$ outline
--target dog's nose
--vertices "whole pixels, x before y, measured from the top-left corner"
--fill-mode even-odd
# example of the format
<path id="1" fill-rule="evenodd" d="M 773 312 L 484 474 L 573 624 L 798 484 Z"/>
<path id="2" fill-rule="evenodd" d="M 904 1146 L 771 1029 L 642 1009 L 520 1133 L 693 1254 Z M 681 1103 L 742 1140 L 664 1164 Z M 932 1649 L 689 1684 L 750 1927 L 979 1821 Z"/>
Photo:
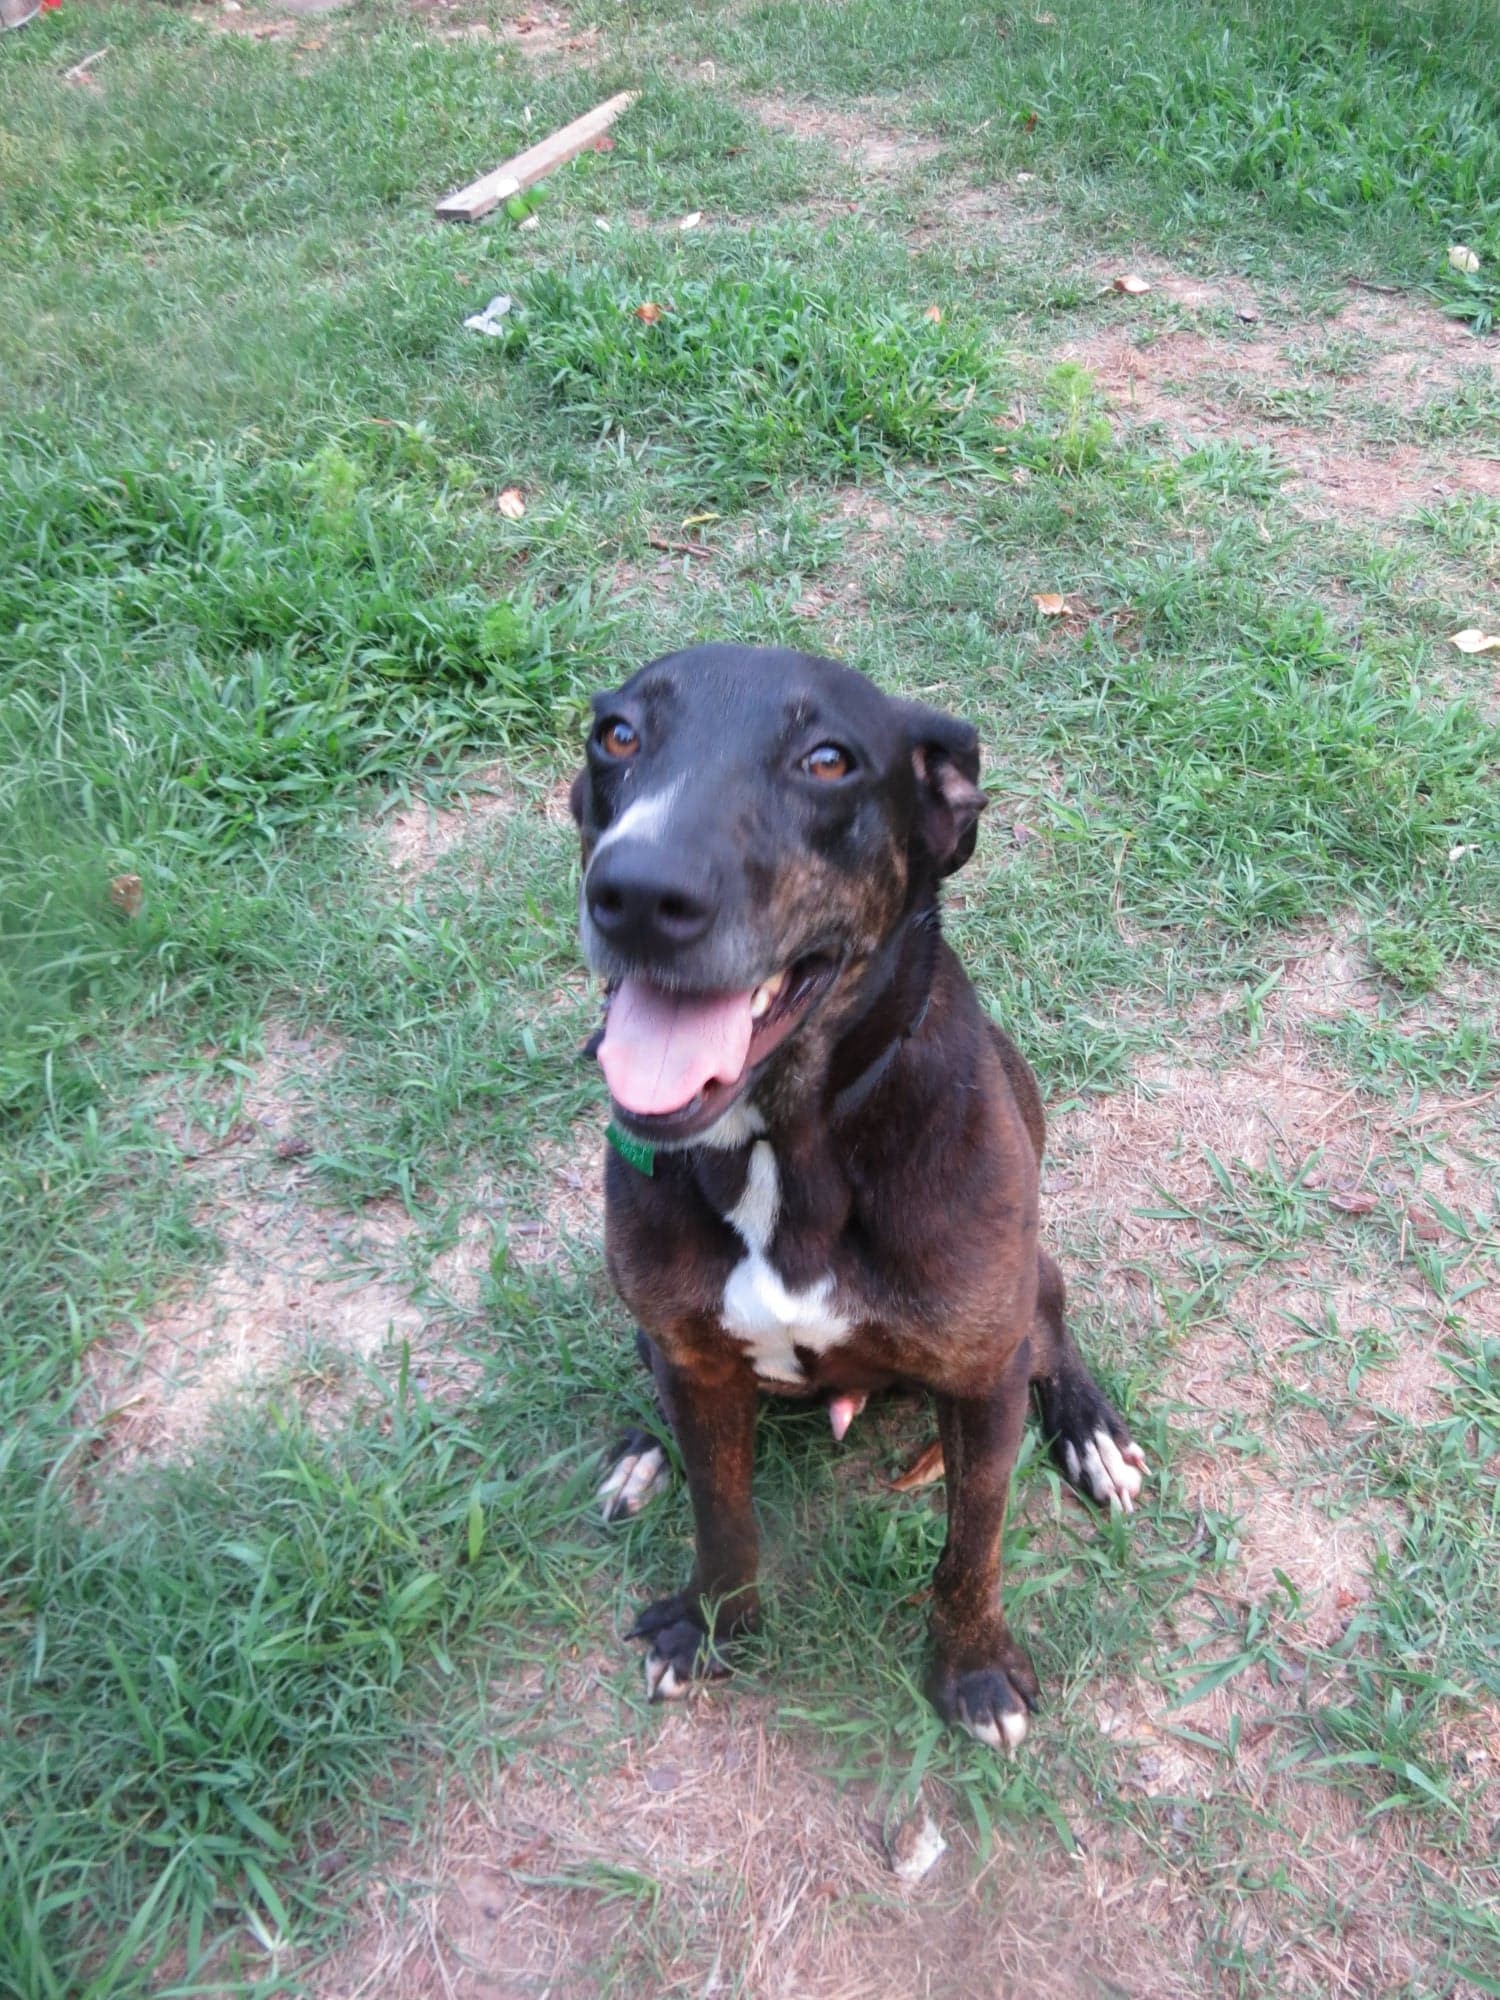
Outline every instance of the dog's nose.
<path id="1" fill-rule="evenodd" d="M 707 870 L 654 845 L 627 841 L 607 847 L 594 858 L 585 883 L 588 912 L 601 935 L 619 949 L 641 957 L 668 956 L 698 940 L 709 930 L 718 913 L 718 899 Z"/>

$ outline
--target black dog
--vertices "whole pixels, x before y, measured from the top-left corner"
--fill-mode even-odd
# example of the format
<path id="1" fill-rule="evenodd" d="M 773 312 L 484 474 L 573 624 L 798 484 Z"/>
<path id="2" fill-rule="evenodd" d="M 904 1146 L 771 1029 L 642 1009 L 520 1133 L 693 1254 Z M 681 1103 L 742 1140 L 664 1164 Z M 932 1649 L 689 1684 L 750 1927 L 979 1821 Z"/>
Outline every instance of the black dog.
<path id="1" fill-rule="evenodd" d="M 645 1610 L 631 1635 L 648 1639 L 647 1684 L 654 1698 L 683 1694 L 694 1677 L 724 1671 L 712 1639 L 744 1630 L 758 1613 L 751 1474 L 758 1395 L 826 1396 L 838 1435 L 873 1390 L 901 1383 L 926 1388 L 935 1400 L 948 1488 L 948 1539 L 933 1580 L 931 1696 L 940 1713 L 988 1744 L 1018 1745 L 1039 1684 L 1000 1610 L 1000 1532 L 1031 1387 L 1057 1463 L 1072 1484 L 1097 1502 L 1130 1509 L 1147 1470 L 1142 1455 L 1090 1376 L 1065 1326 L 1062 1274 L 1037 1243 L 1040 1095 L 1024 1060 L 987 1018 L 939 927 L 938 884 L 972 855 L 980 809 L 978 735 L 962 721 L 885 695 L 847 666 L 789 652 L 706 646 L 656 661 L 595 704 L 597 720 L 571 800 L 584 847 L 581 930 L 588 964 L 609 983 L 608 1013 L 596 1047 L 614 1105 L 605 1186 L 609 1274 L 643 1330 L 639 1340 L 684 1461 L 695 1517 L 697 1561 L 686 1590 Z M 601 1489 L 607 1516 L 636 1510 L 664 1473 L 661 1447 L 634 1433 Z"/>

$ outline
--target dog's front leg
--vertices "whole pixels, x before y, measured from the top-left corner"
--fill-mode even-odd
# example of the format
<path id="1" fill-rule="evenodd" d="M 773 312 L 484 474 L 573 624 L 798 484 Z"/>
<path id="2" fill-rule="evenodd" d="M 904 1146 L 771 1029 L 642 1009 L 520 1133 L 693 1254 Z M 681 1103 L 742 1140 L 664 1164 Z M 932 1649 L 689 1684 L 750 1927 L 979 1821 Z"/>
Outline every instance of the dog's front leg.
<path id="1" fill-rule="evenodd" d="M 645 1676 L 652 1700 L 685 1696 L 693 1680 L 727 1673 L 715 1643 L 755 1624 L 760 1609 L 757 1588 L 758 1537 L 751 1500 L 754 1435 L 758 1393 L 752 1372 L 736 1358 L 722 1367 L 674 1366 L 658 1353 L 653 1364 L 659 1393 L 681 1450 L 694 1515 L 696 1554 L 693 1576 L 686 1590 L 649 1606 L 636 1621 L 629 1636 L 650 1639 Z"/>
<path id="2" fill-rule="evenodd" d="M 1026 1651 L 1009 1634 L 1000 1605 L 1001 1538 L 1010 1482 L 1027 1412 L 1030 1342 L 1023 1339 L 992 1394 L 974 1398 L 937 1395 L 936 1402 L 947 1485 L 948 1526 L 945 1547 L 935 1573 L 931 1625 L 934 1655 L 928 1690 L 937 1712 L 986 1744 L 1015 1750 L 1025 1735 L 1028 1709 L 1035 1706 L 1040 1687 Z"/>

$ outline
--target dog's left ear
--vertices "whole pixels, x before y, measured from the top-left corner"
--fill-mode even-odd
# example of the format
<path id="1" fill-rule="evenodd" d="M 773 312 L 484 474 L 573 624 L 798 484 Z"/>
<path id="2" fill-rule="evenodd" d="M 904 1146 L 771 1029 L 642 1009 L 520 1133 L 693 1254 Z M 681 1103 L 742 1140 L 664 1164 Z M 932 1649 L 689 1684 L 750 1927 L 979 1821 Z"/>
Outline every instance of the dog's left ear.
<path id="1" fill-rule="evenodd" d="M 941 877 L 953 873 L 971 858 L 976 844 L 978 819 L 988 800 L 977 784 L 981 764 L 978 731 L 965 721 L 917 704 L 904 704 L 917 792 L 916 834 Z"/>
<path id="2" fill-rule="evenodd" d="M 584 814 L 584 797 L 589 775 L 588 767 L 584 766 L 576 775 L 569 788 L 568 799 L 569 810 L 577 825 L 582 826 Z"/>

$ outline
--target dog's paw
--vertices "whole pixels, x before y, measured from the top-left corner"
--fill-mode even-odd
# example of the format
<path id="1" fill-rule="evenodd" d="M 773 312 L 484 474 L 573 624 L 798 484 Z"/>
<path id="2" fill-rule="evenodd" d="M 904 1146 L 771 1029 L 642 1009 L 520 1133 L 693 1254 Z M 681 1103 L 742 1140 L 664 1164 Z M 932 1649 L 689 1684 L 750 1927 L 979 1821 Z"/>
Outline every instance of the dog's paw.
<path id="1" fill-rule="evenodd" d="M 608 1453 L 609 1469 L 596 1492 L 603 1519 L 607 1524 L 636 1515 L 670 1483 L 670 1473 L 665 1449 L 657 1439 L 644 1430 L 633 1428 Z"/>
<path id="2" fill-rule="evenodd" d="M 1072 1439 L 1065 1442 L 1062 1451 L 1064 1469 L 1071 1484 L 1102 1506 L 1131 1513 L 1150 1470 L 1139 1447 L 1123 1432 L 1120 1443 L 1102 1426 L 1084 1441 L 1081 1454 Z"/>
<path id="3" fill-rule="evenodd" d="M 645 1679 L 648 1698 L 651 1702 L 684 1698 L 696 1682 L 728 1676 L 730 1670 L 715 1646 L 693 1599 L 685 1593 L 649 1605 L 639 1616 L 626 1637 L 650 1640 L 645 1662 Z"/>
<path id="4" fill-rule="evenodd" d="M 1150 1472 L 1143 1453 L 1096 1384 L 1086 1375 L 1055 1377 L 1036 1385 L 1042 1421 L 1056 1465 L 1076 1491 L 1101 1506 L 1131 1514 Z"/>
<path id="5" fill-rule="evenodd" d="M 1039 1683 L 1024 1651 L 1010 1641 L 1006 1647 L 1004 1664 L 956 1673 L 936 1671 L 928 1689 L 937 1713 L 988 1747 L 1014 1754 L 1026 1737 L 1029 1715 L 1039 1700 Z"/>

